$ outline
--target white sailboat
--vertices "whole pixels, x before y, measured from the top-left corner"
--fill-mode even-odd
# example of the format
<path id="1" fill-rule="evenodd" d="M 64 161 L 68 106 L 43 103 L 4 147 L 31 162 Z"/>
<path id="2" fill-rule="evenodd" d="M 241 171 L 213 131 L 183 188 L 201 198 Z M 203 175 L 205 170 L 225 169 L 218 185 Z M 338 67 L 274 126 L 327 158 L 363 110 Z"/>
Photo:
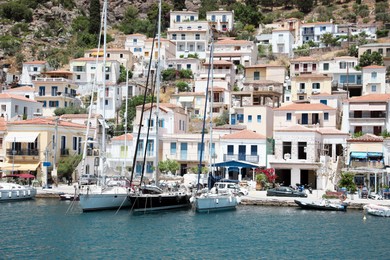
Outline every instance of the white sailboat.
<path id="1" fill-rule="evenodd" d="M 80 201 L 80 205 L 83 211 L 91 211 L 111 209 L 115 209 L 115 210 L 123 208 L 130 207 L 130 202 L 127 198 L 131 190 L 129 186 L 119 183 L 112 185 L 108 182 L 106 174 L 107 168 L 105 157 L 106 138 L 105 115 L 105 110 L 103 104 L 103 120 L 100 156 L 99 159 L 99 176 L 97 184 L 84 186 L 80 191 L 79 197 Z M 102 16 L 104 32 L 103 49 L 103 68 L 106 68 L 106 46 L 107 24 L 107 0 L 104 1 Z M 103 92 L 106 88 L 105 79 L 103 81 Z M 86 142 L 84 148 L 84 157 L 86 154 Z M 103 102 L 101 103 L 105 104 L 105 96 L 103 93 Z M 89 119 L 91 115 L 91 109 L 89 112 Z M 87 130 L 88 132 L 88 125 Z"/>
<path id="2" fill-rule="evenodd" d="M 179 191 L 164 192 L 160 187 L 152 185 L 142 185 L 142 177 L 140 186 L 136 193 L 129 195 L 129 202 L 130 200 L 133 212 L 144 212 L 185 208 L 189 208 L 190 205 L 189 200 L 189 194 L 187 194 L 185 190 Z M 159 109 L 159 103 L 160 81 L 161 69 L 160 65 L 161 51 L 161 0 L 159 2 L 158 31 L 157 36 L 158 34 L 158 54 L 156 82 L 157 99 L 156 106 L 156 152 L 160 151 L 158 147 Z M 158 184 L 159 179 L 158 176 L 158 153 L 155 161 L 156 167 L 155 183 Z M 139 123 L 138 136 L 137 140 L 139 140 L 142 123 Z M 152 115 L 153 106 L 150 107 L 150 118 Z M 137 152 L 135 152 L 134 157 L 136 156 Z M 142 114 L 140 119 L 142 122 Z M 136 144 L 136 149 L 139 147 Z M 144 151 L 146 152 L 146 146 Z M 135 162 L 135 157 L 133 162 Z M 145 103 L 143 105 L 144 108 Z M 149 131 L 149 127 L 147 131 Z"/>
<path id="3" fill-rule="evenodd" d="M 198 189 L 195 194 L 191 197 L 191 201 L 193 204 L 197 212 L 204 212 L 235 209 L 239 202 L 238 197 L 229 190 L 222 191 L 215 188 L 210 189 L 209 190 L 210 186 L 203 190 L 199 190 L 199 183 L 202 165 L 204 146 L 204 140 L 205 128 L 207 105 L 208 101 L 209 85 L 210 87 L 210 96 L 211 94 L 209 112 L 210 110 L 210 126 L 209 130 L 210 134 L 209 155 L 210 174 L 213 175 L 212 158 L 211 154 L 212 152 L 212 120 L 213 94 L 213 63 L 214 41 L 212 33 L 211 41 L 210 58 L 208 76 L 208 80 L 206 90 L 206 95 L 204 109 L 204 113 L 202 133 L 201 147 L 199 164 L 198 169 Z M 209 180 L 210 183 L 210 177 Z"/>

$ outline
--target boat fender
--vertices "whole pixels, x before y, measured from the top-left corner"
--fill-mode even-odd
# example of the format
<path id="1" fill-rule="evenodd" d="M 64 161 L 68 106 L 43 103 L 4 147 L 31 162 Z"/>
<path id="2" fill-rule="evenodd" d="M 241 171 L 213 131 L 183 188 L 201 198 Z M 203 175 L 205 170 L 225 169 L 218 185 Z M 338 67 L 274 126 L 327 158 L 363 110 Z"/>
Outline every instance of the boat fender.
<path id="1" fill-rule="evenodd" d="M 31 191 L 29 189 L 28 191 L 28 195 L 30 196 L 31 195 Z"/>
<path id="2" fill-rule="evenodd" d="M 10 191 L 8 195 L 9 195 L 9 198 L 13 197 L 12 196 L 12 192 Z"/>
<path id="3" fill-rule="evenodd" d="M 2 199 L 2 192 L 0 192 L 0 199 Z"/>
<path id="4" fill-rule="evenodd" d="M 24 189 L 23 194 L 24 198 L 26 195 L 26 191 Z"/>
<path id="5" fill-rule="evenodd" d="M 20 193 L 18 190 L 16 193 L 17 197 L 19 197 Z"/>
<path id="6" fill-rule="evenodd" d="M 219 204 L 219 199 L 215 199 L 216 204 Z"/>

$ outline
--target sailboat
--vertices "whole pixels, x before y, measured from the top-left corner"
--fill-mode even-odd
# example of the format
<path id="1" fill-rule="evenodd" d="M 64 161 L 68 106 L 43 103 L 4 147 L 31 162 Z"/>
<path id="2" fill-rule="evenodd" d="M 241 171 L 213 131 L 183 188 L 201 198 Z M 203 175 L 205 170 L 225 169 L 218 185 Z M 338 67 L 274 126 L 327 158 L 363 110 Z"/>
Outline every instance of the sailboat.
<path id="1" fill-rule="evenodd" d="M 235 209 L 239 202 L 238 197 L 229 190 L 222 191 L 215 188 L 210 187 L 215 183 L 211 183 L 213 178 L 212 155 L 211 157 L 212 145 L 212 120 L 213 94 L 213 69 L 214 35 L 212 31 L 209 62 L 208 77 L 205 100 L 203 122 L 201 144 L 201 148 L 198 169 L 198 183 L 196 192 L 190 199 L 193 206 L 197 212 L 206 212 L 222 210 L 226 210 Z M 202 190 L 199 190 L 200 184 L 200 176 L 202 168 L 204 145 L 205 127 L 207 106 L 208 100 L 209 87 L 211 84 L 210 93 L 211 96 L 209 109 L 210 113 L 210 126 L 209 130 L 210 134 L 209 159 L 210 173 L 208 180 L 209 184 L 208 187 Z"/>
<path id="2" fill-rule="evenodd" d="M 147 145 L 145 146 L 144 155 L 140 185 L 134 194 L 130 194 L 128 197 L 131 204 L 133 212 L 144 212 L 185 208 L 189 208 L 190 205 L 189 200 L 189 194 L 185 190 L 166 192 L 164 190 L 157 186 L 158 182 L 158 150 L 159 152 L 158 143 L 158 133 L 159 123 L 156 123 L 156 153 L 157 151 L 156 160 L 156 166 L 155 185 L 146 185 L 142 182 L 145 165 L 146 153 Z M 158 41 L 158 58 L 157 62 L 156 85 L 157 98 L 156 107 L 156 122 L 159 122 L 159 99 L 160 85 L 161 69 L 160 65 L 161 49 L 161 0 L 159 2 L 158 29 L 157 37 Z M 140 136 L 146 97 L 147 92 L 145 88 L 144 98 L 138 131 L 137 143 L 135 146 L 135 150 L 132 170 L 134 171 L 136 158 Z M 151 103 L 149 118 L 151 119 L 152 116 L 153 102 Z M 146 140 L 148 140 L 150 126 L 147 130 Z M 151 54 L 149 65 L 149 72 L 151 63 L 152 56 Z M 133 173 L 130 179 L 132 183 L 132 179 Z M 153 47 L 154 45 L 154 39 L 153 41 Z"/>
<path id="3" fill-rule="evenodd" d="M 107 167 L 105 157 L 106 134 L 105 119 L 105 106 L 103 105 L 103 118 L 101 146 L 99 161 L 99 177 L 96 185 L 92 185 L 84 186 L 84 188 L 80 189 L 79 200 L 80 205 L 83 211 L 91 211 L 113 209 L 117 210 L 122 208 L 126 208 L 131 206 L 130 202 L 127 197 L 131 191 L 130 186 L 117 184 L 111 186 L 106 175 Z M 103 68 L 106 68 L 106 47 L 107 25 L 107 0 L 105 0 L 103 7 L 102 18 L 104 31 L 103 36 L 104 36 L 103 45 Z M 87 141 L 84 145 L 84 151 L 83 156 L 86 155 L 86 150 Z M 104 79 L 103 82 L 103 92 L 106 88 L 106 84 Z M 105 104 L 105 95 L 102 95 L 103 99 L 102 103 Z M 89 119 L 91 116 L 92 105 L 89 111 Z M 87 123 L 87 134 L 88 136 L 89 125 Z M 84 156 L 83 163 L 86 158 Z"/>

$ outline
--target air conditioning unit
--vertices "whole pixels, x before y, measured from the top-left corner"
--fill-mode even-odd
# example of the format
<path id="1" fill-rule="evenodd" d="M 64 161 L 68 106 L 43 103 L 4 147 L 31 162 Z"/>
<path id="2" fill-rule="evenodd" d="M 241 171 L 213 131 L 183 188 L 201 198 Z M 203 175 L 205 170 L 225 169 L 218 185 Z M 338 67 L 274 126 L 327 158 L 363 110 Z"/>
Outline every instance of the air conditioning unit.
<path id="1" fill-rule="evenodd" d="M 285 154 L 284 155 L 284 160 L 289 160 L 291 158 L 291 154 L 287 153 Z"/>
<path id="2" fill-rule="evenodd" d="M 274 87 L 273 86 L 269 86 L 268 89 L 269 91 L 273 91 L 274 89 Z"/>

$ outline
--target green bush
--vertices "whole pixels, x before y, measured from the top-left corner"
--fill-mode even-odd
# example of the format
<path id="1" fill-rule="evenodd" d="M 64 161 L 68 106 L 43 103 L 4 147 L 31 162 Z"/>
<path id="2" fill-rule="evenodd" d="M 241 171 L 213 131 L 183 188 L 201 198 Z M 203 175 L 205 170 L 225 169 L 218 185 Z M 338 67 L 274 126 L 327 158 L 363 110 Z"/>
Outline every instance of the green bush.
<path id="1" fill-rule="evenodd" d="M 13 56 L 20 50 L 21 44 L 21 43 L 20 39 L 9 35 L 4 35 L 6 36 L 0 36 L 0 49 L 4 49 L 3 50 L 6 55 Z"/>
<path id="2" fill-rule="evenodd" d="M 177 71 L 175 69 L 169 68 L 171 69 L 167 69 L 163 71 L 162 72 L 162 77 L 163 81 L 168 81 L 176 79 Z"/>
<path id="3" fill-rule="evenodd" d="M 176 88 L 177 87 L 179 92 L 187 92 L 191 91 L 191 90 L 187 82 L 179 81 L 181 82 L 177 82 L 176 84 Z"/>
<path id="4" fill-rule="evenodd" d="M 16 21 L 20 21 L 24 20 L 27 22 L 31 22 L 32 20 L 32 10 L 25 6 L 25 5 L 14 2 L 8 2 L 10 3 L 5 3 L 1 5 L 0 6 L 0 17 Z"/>
<path id="5" fill-rule="evenodd" d="M 193 74 L 191 70 L 189 69 L 183 69 L 179 71 L 179 76 L 180 78 L 191 79 L 193 78 Z"/>
<path id="6" fill-rule="evenodd" d="M 388 29 L 384 29 L 382 30 L 378 30 L 376 31 L 377 37 L 378 38 L 388 37 L 389 31 Z"/>

